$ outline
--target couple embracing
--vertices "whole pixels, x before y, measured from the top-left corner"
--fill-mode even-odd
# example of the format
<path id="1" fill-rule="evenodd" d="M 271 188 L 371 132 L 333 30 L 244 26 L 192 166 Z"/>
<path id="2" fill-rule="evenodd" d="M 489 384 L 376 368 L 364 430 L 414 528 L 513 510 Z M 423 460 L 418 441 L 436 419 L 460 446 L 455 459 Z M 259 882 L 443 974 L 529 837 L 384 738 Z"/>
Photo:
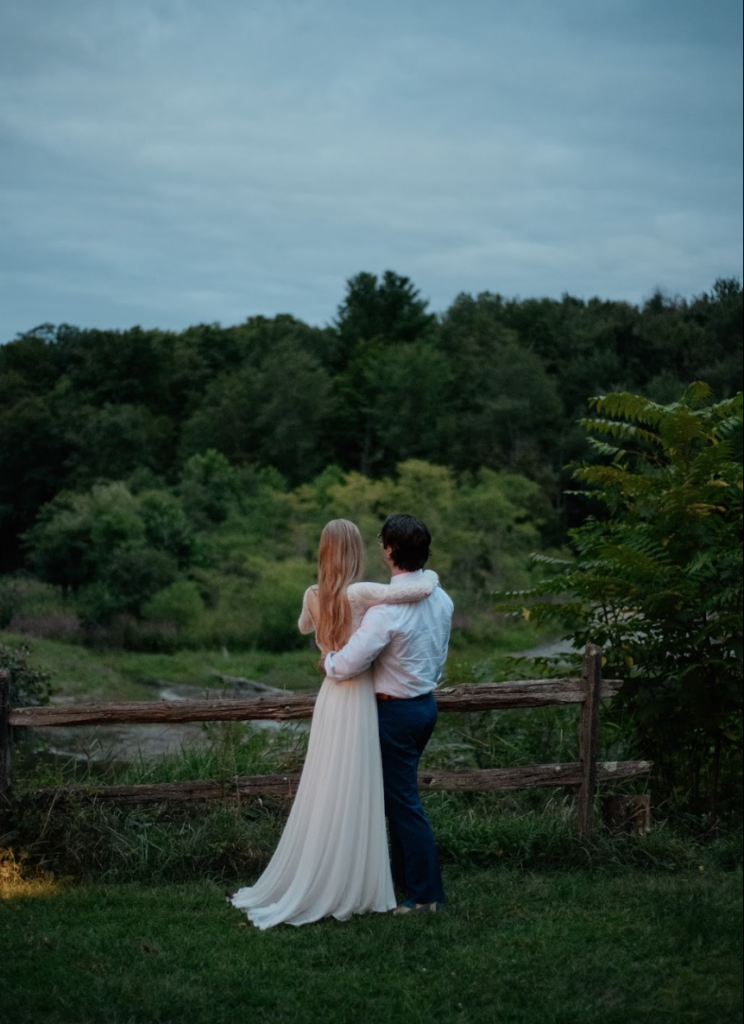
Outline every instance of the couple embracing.
<path id="1" fill-rule="evenodd" d="M 364 550 L 361 534 L 353 523 L 342 519 L 329 522 L 321 535 L 318 558 L 318 583 L 306 591 L 298 627 L 304 633 L 315 631 L 324 678 L 315 707 L 304 769 L 289 818 L 272 860 L 256 884 L 227 898 L 262 930 L 281 923 L 299 925 L 330 916 L 343 920 L 363 912 L 423 913 L 438 910 L 444 898 L 434 837 L 418 793 L 417 774 L 419 760 L 436 724 L 437 710 L 433 694 L 446 660 L 453 606 L 434 573 L 423 568 L 429 556 L 431 537 L 424 523 L 410 515 L 392 515 L 385 522 L 380 535 L 383 559 L 391 572 L 390 585 L 361 582 Z M 386 837 L 385 816 L 389 826 L 390 856 Z M 397 904 L 394 884 L 404 899 Z"/>

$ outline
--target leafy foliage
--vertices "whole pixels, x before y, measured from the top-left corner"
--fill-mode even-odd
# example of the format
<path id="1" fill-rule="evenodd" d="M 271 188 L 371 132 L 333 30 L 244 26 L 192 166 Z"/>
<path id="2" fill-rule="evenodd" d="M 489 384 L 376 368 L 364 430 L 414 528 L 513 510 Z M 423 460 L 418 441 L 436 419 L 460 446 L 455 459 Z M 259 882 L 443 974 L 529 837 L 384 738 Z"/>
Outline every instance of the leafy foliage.
<path id="1" fill-rule="evenodd" d="M 680 401 L 663 406 L 637 394 L 613 393 L 590 400 L 591 415 L 581 425 L 601 439 L 595 447 L 605 458 L 604 463 L 577 467 L 573 476 L 588 489 L 584 495 L 605 508 L 605 516 L 592 516 L 572 533 L 576 561 L 552 561 L 553 576 L 518 598 L 537 621 L 559 621 L 577 646 L 592 641 L 606 646 L 607 672 L 627 677 L 621 696 L 632 717 L 644 754 L 657 760 L 656 774 L 667 793 L 682 788 L 694 805 L 716 809 L 720 790 L 731 799 L 740 780 L 742 685 L 742 394 L 713 404 L 709 386 L 699 382 L 689 387 Z"/>
<path id="2" fill-rule="evenodd" d="M 24 645 L 9 646 L 5 644 L 0 644 L 0 669 L 9 670 L 11 677 L 10 701 L 12 705 L 23 706 L 47 704 L 51 693 L 51 673 L 33 668 L 29 665 L 30 649 Z"/>
<path id="3" fill-rule="evenodd" d="M 191 459 L 215 450 L 241 473 L 272 467 L 292 488 L 314 480 L 329 464 L 376 479 L 391 475 L 399 462 L 415 459 L 451 467 L 457 474 L 485 469 L 522 473 L 542 486 L 560 511 L 545 533 L 559 542 L 565 524 L 576 525 L 587 511 L 580 497 L 562 494 L 566 462 L 589 455 L 586 437 L 575 424 L 588 396 L 602 390 L 635 392 L 661 404 L 677 399 L 690 379 L 707 379 L 724 398 L 742 388 L 742 290 L 739 281 L 718 281 L 710 292 L 688 302 L 655 295 L 641 309 L 626 303 L 572 298 L 508 300 L 497 294 L 460 295 L 441 316 L 435 316 L 410 280 L 388 270 L 381 276 L 363 272 L 350 279 L 333 325 L 315 329 L 289 315 L 251 317 L 239 325 L 201 324 L 176 334 L 154 330 L 102 331 L 44 324 L 0 347 L 0 572 L 15 571 L 23 566 L 22 535 L 34 525 L 41 508 L 63 491 L 83 492 L 94 486 L 126 481 L 136 490 L 175 485 Z"/>
<path id="4" fill-rule="evenodd" d="M 540 541 L 540 526 L 551 515 L 550 504 L 535 483 L 517 474 L 481 470 L 458 479 L 451 470 L 415 459 L 400 463 L 394 475 L 376 480 L 330 467 L 310 482 L 289 492 L 278 474 L 237 467 L 217 451 L 191 457 L 174 487 L 138 491 L 124 483 L 99 484 L 82 493 L 63 493 L 46 506 L 26 538 L 29 562 L 41 578 L 70 594 L 72 605 L 88 627 L 107 630 L 109 641 L 146 649 L 169 649 L 178 644 L 290 650 L 303 642 L 295 627 L 303 593 L 315 576 L 315 552 L 322 527 L 330 518 L 347 517 L 357 522 L 368 545 L 368 574 L 385 574 L 376 539 L 382 521 L 392 510 L 405 508 L 427 520 L 436 540 L 433 566 L 442 574 L 458 605 L 459 623 L 473 629 L 494 587 L 526 583 L 528 554 Z M 5 620 L 13 614 L 11 595 Z"/>

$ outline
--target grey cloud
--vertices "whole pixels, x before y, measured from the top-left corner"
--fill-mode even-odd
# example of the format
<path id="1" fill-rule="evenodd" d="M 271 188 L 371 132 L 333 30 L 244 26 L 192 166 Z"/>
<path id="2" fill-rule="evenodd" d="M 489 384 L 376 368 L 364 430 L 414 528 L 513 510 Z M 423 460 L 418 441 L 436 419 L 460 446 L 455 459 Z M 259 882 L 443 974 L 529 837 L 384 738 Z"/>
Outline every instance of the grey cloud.
<path id="1" fill-rule="evenodd" d="M 507 294 L 598 294 L 637 301 L 658 285 L 689 295 L 710 286 L 716 276 L 741 274 L 741 92 L 737 52 L 726 29 L 738 25 L 738 5 L 716 0 L 707 20 L 696 5 L 622 0 L 511 4 L 422 2 L 355 7 L 339 1 L 241 4 L 224 0 L 209 6 L 186 0 L 36 3 L 9 3 L 0 14 L 0 207 L 4 224 L 0 252 L 0 341 L 44 319 L 102 326 L 152 325 L 179 328 L 197 320 L 233 322 L 251 314 L 290 311 L 315 323 L 330 320 L 347 276 L 363 269 L 405 272 L 440 310 L 460 291 L 499 290 Z"/>

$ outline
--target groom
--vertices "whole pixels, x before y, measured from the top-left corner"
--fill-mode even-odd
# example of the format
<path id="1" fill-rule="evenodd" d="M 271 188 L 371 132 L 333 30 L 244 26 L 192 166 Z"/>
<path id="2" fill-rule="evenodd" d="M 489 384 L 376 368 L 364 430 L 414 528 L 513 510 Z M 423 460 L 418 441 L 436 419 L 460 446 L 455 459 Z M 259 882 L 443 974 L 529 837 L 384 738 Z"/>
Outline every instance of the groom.
<path id="1" fill-rule="evenodd" d="M 406 900 L 393 913 L 430 912 L 439 909 L 444 897 L 437 853 L 433 833 L 419 796 L 417 777 L 418 764 L 437 721 L 437 706 L 432 692 L 439 681 L 446 659 L 454 603 L 439 586 L 422 602 L 373 606 L 366 612 L 362 624 L 342 650 L 326 655 L 325 674 L 338 681 L 353 678 L 372 665 L 378 708 L 386 814 L 390 831 L 392 876 L 396 886 L 406 894 Z M 425 524 L 411 515 L 398 514 L 387 517 L 380 535 L 383 558 L 391 573 L 391 586 L 407 583 L 421 573 L 430 553 L 431 536 Z"/>

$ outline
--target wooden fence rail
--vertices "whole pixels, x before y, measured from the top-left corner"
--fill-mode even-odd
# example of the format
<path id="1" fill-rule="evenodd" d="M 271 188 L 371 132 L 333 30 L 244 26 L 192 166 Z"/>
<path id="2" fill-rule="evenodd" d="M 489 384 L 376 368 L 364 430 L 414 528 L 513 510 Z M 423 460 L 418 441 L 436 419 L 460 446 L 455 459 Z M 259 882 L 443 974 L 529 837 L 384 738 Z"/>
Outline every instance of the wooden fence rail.
<path id="1" fill-rule="evenodd" d="M 584 837 L 591 835 L 595 792 L 598 782 L 629 778 L 650 772 L 651 761 L 596 762 L 598 716 L 601 699 L 616 695 L 623 681 L 601 679 L 602 649 L 593 645 L 587 645 L 582 677 L 455 686 L 435 692 L 439 712 L 474 712 L 579 703 L 579 762 L 536 765 L 498 769 L 457 771 L 436 770 L 419 772 L 421 790 L 492 791 L 558 786 L 578 786 L 577 814 L 579 833 Z M 130 723 L 179 723 L 203 721 L 296 720 L 311 718 L 317 695 L 301 693 L 233 700 L 85 703 L 51 707 L 12 707 L 10 700 L 10 675 L 0 670 L 0 794 L 12 785 L 11 728 L 107 725 Z M 294 796 L 299 780 L 299 774 L 234 777 L 228 780 L 200 780 L 172 783 L 37 790 L 28 796 L 32 799 L 62 798 L 72 796 L 108 801 L 140 803 L 249 796 Z"/>

